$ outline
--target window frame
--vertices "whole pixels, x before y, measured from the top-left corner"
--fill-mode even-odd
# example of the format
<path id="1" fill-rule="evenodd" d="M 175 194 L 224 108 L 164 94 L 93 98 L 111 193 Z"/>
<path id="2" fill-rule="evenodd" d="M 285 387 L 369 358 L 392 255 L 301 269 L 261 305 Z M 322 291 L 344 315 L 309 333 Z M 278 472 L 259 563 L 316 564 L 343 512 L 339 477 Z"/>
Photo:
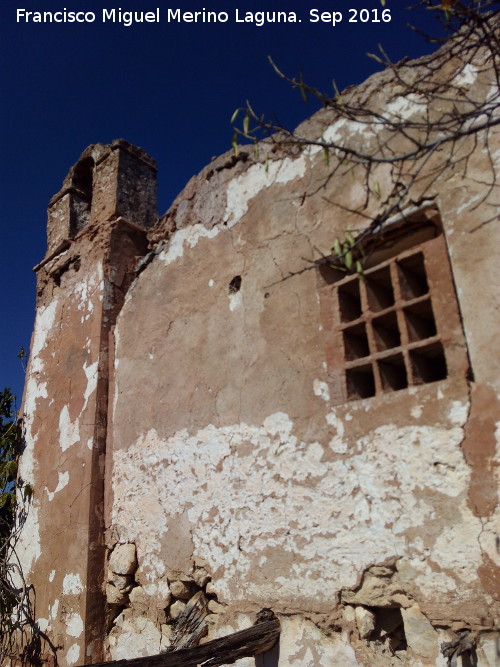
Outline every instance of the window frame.
<path id="1" fill-rule="evenodd" d="M 434 207 L 431 213 L 435 232 L 422 235 L 422 229 L 429 227 L 429 212 L 413 215 L 410 234 L 404 224 L 393 230 L 393 251 L 382 242 L 370 257 L 363 274 L 346 274 L 324 265 L 318 270 L 318 289 L 328 377 L 332 402 L 338 404 L 390 394 L 425 385 L 459 375 L 469 375 L 469 361 L 445 237 Z M 415 273 L 415 286 L 411 285 L 413 269 Z M 377 255 L 386 257 L 377 262 Z M 412 238 L 421 241 L 412 244 Z"/>

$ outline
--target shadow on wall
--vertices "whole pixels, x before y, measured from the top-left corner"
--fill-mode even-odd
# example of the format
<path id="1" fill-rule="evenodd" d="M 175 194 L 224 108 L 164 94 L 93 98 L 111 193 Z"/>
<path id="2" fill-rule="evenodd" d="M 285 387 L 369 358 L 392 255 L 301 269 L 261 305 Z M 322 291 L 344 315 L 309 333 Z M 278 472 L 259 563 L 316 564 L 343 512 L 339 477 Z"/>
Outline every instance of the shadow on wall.
<path id="1" fill-rule="evenodd" d="M 274 646 L 269 650 L 255 657 L 255 667 L 278 667 L 279 659 L 279 639 Z"/>

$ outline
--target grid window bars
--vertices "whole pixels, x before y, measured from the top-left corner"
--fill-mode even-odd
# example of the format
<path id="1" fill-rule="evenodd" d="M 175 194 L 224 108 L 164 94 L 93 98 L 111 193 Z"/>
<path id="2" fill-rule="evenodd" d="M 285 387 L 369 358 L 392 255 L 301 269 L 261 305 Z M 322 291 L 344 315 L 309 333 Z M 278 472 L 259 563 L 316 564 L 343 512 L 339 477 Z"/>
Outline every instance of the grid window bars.
<path id="1" fill-rule="evenodd" d="M 440 236 L 418 245 L 366 270 L 363 276 L 356 275 L 344 276 L 335 271 L 330 271 L 330 278 L 320 284 L 320 301 L 326 340 L 328 373 L 333 389 L 334 402 L 338 403 L 371 397 L 445 379 L 461 369 L 464 373 L 468 366 L 467 356 L 444 237 Z"/>

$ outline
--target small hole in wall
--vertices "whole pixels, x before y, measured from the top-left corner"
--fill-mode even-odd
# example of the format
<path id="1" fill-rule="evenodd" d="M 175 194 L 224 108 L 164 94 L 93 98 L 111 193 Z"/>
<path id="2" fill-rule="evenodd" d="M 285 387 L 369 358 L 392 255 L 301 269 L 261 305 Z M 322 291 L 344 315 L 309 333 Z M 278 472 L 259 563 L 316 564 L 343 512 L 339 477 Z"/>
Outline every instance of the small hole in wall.
<path id="1" fill-rule="evenodd" d="M 265 300 L 266 299 L 270 297 L 270 293 L 268 292 L 267 291 L 264 295 Z"/>
<path id="2" fill-rule="evenodd" d="M 370 639 L 383 642 L 388 645 L 392 652 L 404 650 L 408 648 L 405 633 L 403 620 L 400 608 L 391 609 L 367 607 L 375 615 L 376 621 L 376 628 L 375 633 Z"/>
<path id="3" fill-rule="evenodd" d="M 230 281 L 229 286 L 229 293 L 235 293 L 239 291 L 241 287 L 242 279 L 240 275 L 236 276 Z"/>

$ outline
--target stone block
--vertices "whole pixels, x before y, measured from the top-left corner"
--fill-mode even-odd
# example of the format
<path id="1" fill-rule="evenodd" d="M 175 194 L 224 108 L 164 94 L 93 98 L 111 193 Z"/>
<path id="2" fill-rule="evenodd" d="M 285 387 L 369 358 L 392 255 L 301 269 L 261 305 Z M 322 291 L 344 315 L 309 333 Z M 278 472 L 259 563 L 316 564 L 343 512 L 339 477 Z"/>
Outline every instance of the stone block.
<path id="1" fill-rule="evenodd" d="M 179 599 L 188 600 L 191 596 L 191 591 L 189 585 L 182 581 L 174 581 L 169 584 L 170 590 L 173 596 Z"/>
<path id="2" fill-rule="evenodd" d="M 106 586 L 106 599 L 109 605 L 120 606 L 126 604 L 128 600 L 128 595 L 117 588 L 112 584 L 108 583 Z"/>
<path id="3" fill-rule="evenodd" d="M 110 569 L 116 574 L 125 575 L 131 574 L 136 570 L 137 566 L 136 551 L 135 544 L 128 543 L 126 544 L 122 544 L 116 545 L 110 557 L 109 564 Z"/>
<path id="4" fill-rule="evenodd" d="M 376 618 L 374 613 L 373 613 L 364 607 L 360 606 L 355 608 L 355 615 L 357 627 L 361 638 L 365 639 L 369 637 L 375 630 L 376 624 Z"/>
<path id="5" fill-rule="evenodd" d="M 170 607 L 169 612 L 170 618 L 173 620 L 177 620 L 182 613 L 186 607 L 186 603 L 185 603 L 180 600 L 175 601 Z"/>
<path id="6" fill-rule="evenodd" d="M 416 604 L 406 609 L 402 609 L 401 613 L 403 620 L 406 639 L 408 646 L 420 657 L 424 659 L 433 660 L 437 657 L 438 649 L 438 634 L 424 614 L 420 610 L 419 606 Z"/>

